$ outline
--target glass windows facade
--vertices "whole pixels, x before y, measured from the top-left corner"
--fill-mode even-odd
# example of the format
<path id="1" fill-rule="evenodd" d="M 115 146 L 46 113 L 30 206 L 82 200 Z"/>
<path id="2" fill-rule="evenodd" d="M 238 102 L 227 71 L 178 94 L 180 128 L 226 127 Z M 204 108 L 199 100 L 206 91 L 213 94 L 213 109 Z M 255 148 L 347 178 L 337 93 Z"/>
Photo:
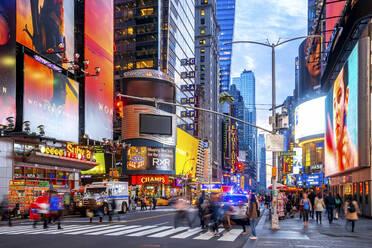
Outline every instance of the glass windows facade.
<path id="1" fill-rule="evenodd" d="M 220 55 L 220 65 L 221 81 L 220 92 L 225 92 L 229 90 L 230 80 L 231 60 L 232 48 L 232 44 L 223 44 L 225 43 L 233 41 L 234 21 L 235 15 L 235 0 L 217 0 L 217 15 L 218 23 L 220 27 L 219 39 Z"/>

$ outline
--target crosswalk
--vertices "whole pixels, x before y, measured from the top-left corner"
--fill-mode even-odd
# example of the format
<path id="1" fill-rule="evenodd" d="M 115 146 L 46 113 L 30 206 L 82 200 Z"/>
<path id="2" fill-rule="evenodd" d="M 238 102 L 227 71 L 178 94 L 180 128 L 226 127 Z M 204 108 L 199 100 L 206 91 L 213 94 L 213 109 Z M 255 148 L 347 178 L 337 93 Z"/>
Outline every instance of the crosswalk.
<path id="1" fill-rule="evenodd" d="M 210 240 L 229 242 L 233 242 L 239 238 L 242 233 L 242 229 L 233 229 L 228 232 L 224 232 L 220 229 L 220 235 L 216 238 L 212 233 L 203 231 L 200 227 L 195 228 L 181 227 L 173 228 L 172 226 L 150 225 L 109 225 L 64 225 L 62 230 L 57 230 L 56 226 L 52 226 L 48 229 L 42 229 L 42 225 L 33 229 L 32 225 L 23 225 L 12 227 L 0 227 L 0 235 L 43 235 L 57 234 L 60 235 L 86 235 L 93 236 L 102 235 L 114 237 L 126 236 L 131 237 L 165 238 L 179 239 Z"/>

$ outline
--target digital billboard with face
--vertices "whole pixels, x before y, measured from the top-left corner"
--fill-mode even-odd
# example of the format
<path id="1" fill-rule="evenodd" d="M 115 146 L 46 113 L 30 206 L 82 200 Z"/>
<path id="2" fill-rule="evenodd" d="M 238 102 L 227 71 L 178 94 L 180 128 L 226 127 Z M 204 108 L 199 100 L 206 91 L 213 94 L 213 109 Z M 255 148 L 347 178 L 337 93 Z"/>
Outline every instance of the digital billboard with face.
<path id="1" fill-rule="evenodd" d="M 358 167 L 358 45 L 356 45 L 336 79 L 333 86 L 330 90 L 326 99 L 326 122 L 325 145 L 325 174 L 327 177 L 333 175 Z"/>
<path id="2" fill-rule="evenodd" d="M 24 57 L 24 94 L 23 121 L 30 121 L 31 125 L 31 131 L 38 133 L 37 127 L 44 124 L 45 130 L 45 136 L 54 138 L 65 141 L 78 142 L 79 128 L 79 88 L 77 82 L 68 78 L 60 72 L 55 71 L 26 55 Z"/>
<path id="3" fill-rule="evenodd" d="M 102 140 L 103 138 L 112 139 L 113 134 L 112 130 L 113 122 L 113 37 L 113 1 L 101 0 L 90 0 L 85 2 L 85 59 L 89 61 L 89 67 L 87 70 L 91 75 L 96 73 L 95 68 L 100 67 L 100 72 L 98 76 L 87 76 L 85 79 L 85 132 L 92 140 Z"/>
<path id="4" fill-rule="evenodd" d="M 74 51 L 74 1 L 68 0 L 17 0 L 17 25 L 16 30 L 17 42 L 47 57 L 57 64 L 61 64 L 61 58 L 65 55 L 69 61 L 73 61 Z M 61 52 L 60 44 L 63 44 L 64 53 L 47 53 L 47 49 L 52 49 L 56 52 Z"/>
<path id="5" fill-rule="evenodd" d="M 325 125 L 324 127 L 325 119 L 325 97 L 321 97 L 302 103 L 296 107 L 295 112 L 295 139 L 297 140 L 308 137 L 319 135 L 323 136 L 325 131 Z"/>
<path id="6" fill-rule="evenodd" d="M 15 101 L 16 93 L 16 48 L 15 31 L 16 19 L 15 21 L 16 1 L 14 0 L 8 0 L 6 1 L 0 1 L 0 125 L 7 125 L 6 117 L 16 117 L 16 99 Z"/>

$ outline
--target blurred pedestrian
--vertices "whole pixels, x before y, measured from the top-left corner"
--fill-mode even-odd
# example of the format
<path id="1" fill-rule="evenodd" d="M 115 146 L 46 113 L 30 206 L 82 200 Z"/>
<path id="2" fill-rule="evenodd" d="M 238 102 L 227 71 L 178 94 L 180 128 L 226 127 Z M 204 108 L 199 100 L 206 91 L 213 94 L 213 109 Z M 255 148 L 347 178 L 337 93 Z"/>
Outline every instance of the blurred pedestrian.
<path id="1" fill-rule="evenodd" d="M 49 219 L 52 220 L 57 223 L 58 229 L 63 229 L 61 226 L 61 220 L 63 208 L 62 205 L 62 201 L 61 199 L 56 192 L 51 192 L 50 199 L 49 197 L 50 214 Z"/>
<path id="2" fill-rule="evenodd" d="M 111 222 L 113 217 L 115 214 L 117 206 L 117 202 L 116 202 L 115 198 L 111 197 L 109 199 L 109 221 Z M 118 212 L 117 218 L 118 216 L 118 221 L 120 221 L 120 216 Z"/>
<path id="3" fill-rule="evenodd" d="M 307 193 L 303 193 L 303 199 L 301 201 L 300 205 L 302 206 L 303 210 L 303 214 L 304 226 L 308 226 L 309 214 L 312 210 L 312 207 L 310 199 L 308 197 Z"/>
<path id="4" fill-rule="evenodd" d="M 212 223 L 211 228 L 212 233 L 216 236 L 219 236 L 219 232 L 218 228 L 221 222 L 222 217 L 220 209 L 220 204 L 216 195 L 213 195 L 211 198 L 211 205 L 210 209 L 211 211 L 210 215 L 210 219 Z"/>
<path id="5" fill-rule="evenodd" d="M 339 218 L 341 214 L 341 210 L 343 202 L 340 195 L 338 193 L 335 199 L 335 219 L 338 220 L 338 218 Z"/>
<path id="6" fill-rule="evenodd" d="M 41 196 L 37 197 L 35 202 L 32 207 L 30 211 L 32 211 L 33 208 L 35 213 L 36 214 L 34 218 L 33 227 L 36 228 L 38 220 L 41 220 L 43 223 L 43 228 L 46 229 L 48 228 L 48 220 L 50 212 L 49 197 L 49 191 Z"/>
<path id="7" fill-rule="evenodd" d="M 325 203 L 328 217 L 329 223 L 330 225 L 333 221 L 334 216 L 333 216 L 335 205 L 335 199 L 332 194 L 333 193 L 329 192 L 327 197 L 325 199 Z"/>
<path id="8" fill-rule="evenodd" d="M 2 200 L 0 204 L 0 215 L 2 218 L 2 220 L 4 220 L 8 219 L 8 226 L 12 226 L 11 215 L 9 207 L 9 200 L 8 195 L 3 195 Z"/>
<path id="9" fill-rule="evenodd" d="M 355 226 L 355 224 L 358 219 L 358 214 L 360 214 L 361 213 L 357 202 L 355 198 L 353 200 L 351 195 L 349 195 L 346 202 L 345 203 L 345 207 L 344 211 L 345 213 L 345 217 L 347 221 L 346 226 L 350 221 L 352 226 L 351 231 L 354 232 Z"/>
<path id="10" fill-rule="evenodd" d="M 204 229 L 205 229 L 205 225 L 204 210 L 203 206 L 205 198 L 205 191 L 202 191 L 202 192 L 199 198 L 197 203 L 198 211 L 198 215 L 200 220 L 201 228 Z"/>
<path id="11" fill-rule="evenodd" d="M 156 195 L 153 195 L 153 210 L 155 210 L 156 209 L 157 199 Z"/>
<path id="12" fill-rule="evenodd" d="M 190 229 L 192 225 L 191 222 L 188 212 L 188 210 L 189 206 L 186 200 L 182 198 L 178 198 L 174 205 L 174 207 L 177 209 L 176 214 L 174 220 L 174 228 L 177 228 L 178 224 L 185 219 Z"/>
<path id="13" fill-rule="evenodd" d="M 152 195 L 151 194 L 148 198 L 149 200 L 149 210 L 151 211 L 153 208 L 154 199 Z"/>
<path id="14" fill-rule="evenodd" d="M 250 199 L 248 209 L 248 218 L 249 218 L 252 235 L 251 234 L 250 239 L 254 239 L 253 240 L 257 239 L 255 226 L 256 222 L 256 220 L 258 217 L 258 209 L 259 211 L 258 204 L 256 198 L 254 194 L 252 194 L 251 196 L 250 194 Z"/>
<path id="15" fill-rule="evenodd" d="M 320 224 L 322 224 L 322 213 L 325 207 L 325 204 L 321 193 L 317 193 L 319 194 L 315 197 L 314 206 L 314 208 L 316 212 L 316 222 Z"/>
<path id="16" fill-rule="evenodd" d="M 146 203 L 146 198 L 143 194 L 140 199 L 141 207 L 141 212 L 143 210 L 147 210 Z"/>
<path id="17" fill-rule="evenodd" d="M 312 190 L 311 188 L 310 193 L 308 196 L 309 200 L 310 200 L 311 206 L 314 206 L 316 194 L 315 195 L 313 188 Z M 314 210 L 315 212 L 314 208 L 311 208 L 310 213 L 311 218 L 314 219 Z"/>

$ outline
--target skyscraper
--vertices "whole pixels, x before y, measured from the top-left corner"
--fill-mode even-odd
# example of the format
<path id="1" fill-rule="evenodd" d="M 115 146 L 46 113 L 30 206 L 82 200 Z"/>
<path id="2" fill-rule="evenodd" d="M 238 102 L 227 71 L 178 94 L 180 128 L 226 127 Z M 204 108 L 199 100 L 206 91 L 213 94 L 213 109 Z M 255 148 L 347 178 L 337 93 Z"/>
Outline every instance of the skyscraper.
<path id="1" fill-rule="evenodd" d="M 220 92 L 225 92 L 229 90 L 230 80 L 231 61 L 232 51 L 232 44 L 223 44 L 225 43 L 233 41 L 234 25 L 235 15 L 235 0 L 217 0 L 217 15 L 218 23 L 220 27 L 219 41 L 220 47 L 220 73 L 221 83 Z"/>
<path id="2" fill-rule="evenodd" d="M 116 50 L 114 59 L 116 72 L 115 73 L 115 90 L 121 92 L 121 75 L 126 71 L 136 69 L 142 69 L 146 68 L 160 70 L 164 72 L 174 79 L 177 86 L 176 101 L 180 103 L 182 98 L 190 98 L 194 96 L 194 91 L 181 91 L 181 85 L 190 85 L 194 84 L 194 77 L 181 77 L 181 75 L 191 75 L 195 72 L 194 65 L 181 65 L 181 59 L 195 59 L 195 48 L 194 44 L 195 34 L 195 6 L 194 1 L 182 0 L 177 1 L 161 0 L 148 0 L 144 1 L 132 0 L 114 0 L 114 19 L 115 42 Z M 193 123 L 193 118 L 185 116 L 181 118 L 180 108 L 177 111 L 178 123 Z"/>
<path id="3" fill-rule="evenodd" d="M 219 92 L 218 88 L 219 78 L 218 74 L 219 52 L 218 35 L 219 28 L 216 15 L 216 0 L 210 0 L 208 1 L 203 0 L 199 1 L 196 1 L 195 22 L 195 36 L 196 72 L 196 86 L 197 90 L 196 94 L 196 103 L 198 107 L 212 110 L 218 112 L 218 98 Z M 196 122 L 197 123 L 196 136 L 200 139 L 205 140 L 209 140 L 211 145 L 212 159 L 216 163 L 221 164 L 221 156 L 217 156 L 221 153 L 221 132 L 220 121 L 218 121 L 218 117 L 209 113 L 199 111 L 197 114 L 198 118 Z"/>
<path id="4" fill-rule="evenodd" d="M 265 142 L 265 138 L 264 134 L 260 134 L 258 135 L 257 150 L 257 159 L 258 163 L 257 167 L 259 172 L 258 180 L 259 178 L 258 191 L 260 192 L 264 191 L 266 188 L 266 153 Z"/>
<path id="5" fill-rule="evenodd" d="M 232 116 L 242 120 L 244 120 L 244 111 L 245 109 L 244 104 L 244 100 L 240 92 L 237 88 L 236 85 L 232 84 L 230 88 L 229 94 L 234 98 L 234 101 L 232 105 L 232 109 L 234 110 L 231 114 Z M 244 134 L 244 127 L 246 126 L 241 123 L 234 121 L 233 122 L 234 124 L 237 123 L 238 137 L 238 142 L 239 140 L 238 146 L 239 150 L 243 151 L 247 150 L 247 144 L 244 139 L 245 135 Z"/>

